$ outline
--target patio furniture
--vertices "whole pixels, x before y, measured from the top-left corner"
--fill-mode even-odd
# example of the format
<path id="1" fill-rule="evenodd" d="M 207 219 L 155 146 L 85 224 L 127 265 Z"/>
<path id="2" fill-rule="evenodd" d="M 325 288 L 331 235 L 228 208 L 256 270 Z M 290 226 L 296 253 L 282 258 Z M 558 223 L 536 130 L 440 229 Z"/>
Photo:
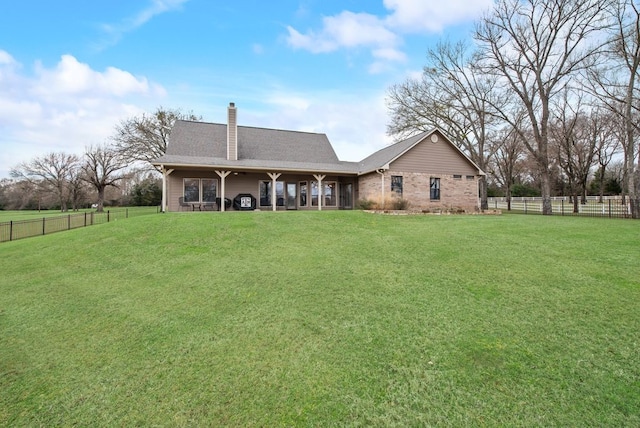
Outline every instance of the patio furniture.
<path id="1" fill-rule="evenodd" d="M 194 205 L 190 203 L 184 201 L 184 197 L 179 197 L 179 204 L 181 212 L 184 208 L 190 209 L 188 210 L 194 211 L 195 209 Z"/>

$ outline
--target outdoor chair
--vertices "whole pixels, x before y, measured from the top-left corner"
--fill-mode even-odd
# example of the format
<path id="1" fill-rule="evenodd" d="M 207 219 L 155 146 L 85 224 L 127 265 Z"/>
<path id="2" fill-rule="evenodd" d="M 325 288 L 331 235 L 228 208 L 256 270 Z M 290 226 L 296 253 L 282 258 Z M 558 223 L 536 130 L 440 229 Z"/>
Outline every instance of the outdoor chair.
<path id="1" fill-rule="evenodd" d="M 193 205 L 184 201 L 184 197 L 179 197 L 179 202 L 180 210 L 182 211 L 185 207 L 190 210 L 193 210 Z"/>

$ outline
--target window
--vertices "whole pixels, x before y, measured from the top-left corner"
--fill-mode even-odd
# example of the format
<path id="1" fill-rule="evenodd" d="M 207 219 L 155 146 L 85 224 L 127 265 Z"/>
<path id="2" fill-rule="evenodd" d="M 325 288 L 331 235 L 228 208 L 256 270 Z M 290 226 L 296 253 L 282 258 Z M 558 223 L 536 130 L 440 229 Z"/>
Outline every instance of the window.
<path id="1" fill-rule="evenodd" d="M 308 206 L 307 205 L 307 182 L 302 180 L 299 184 L 299 189 L 300 193 L 299 198 L 299 206 L 304 207 Z"/>
<path id="2" fill-rule="evenodd" d="M 271 190 L 272 182 L 270 181 L 260 181 L 259 186 L 260 206 L 271 206 L 271 196 L 272 192 Z"/>
<path id="3" fill-rule="evenodd" d="M 434 177 L 430 178 L 430 199 L 433 200 L 440 200 L 440 178 L 432 178 Z"/>
<path id="4" fill-rule="evenodd" d="M 403 177 L 401 176 L 393 176 L 392 174 L 391 179 L 391 191 L 396 193 L 399 197 L 402 197 L 403 187 Z"/>
<path id="5" fill-rule="evenodd" d="M 323 182 L 322 185 L 323 190 L 322 195 L 323 195 L 322 204 L 324 206 L 337 206 L 337 182 L 333 181 L 328 182 Z M 319 198 L 318 181 L 310 181 L 311 191 L 311 206 L 318 206 L 318 196 Z M 301 191 L 302 193 L 302 186 Z"/>
<path id="6" fill-rule="evenodd" d="M 260 206 L 272 206 L 272 181 L 265 181 L 259 181 Z M 280 206 L 284 206 L 284 182 L 280 181 L 276 181 L 276 205 Z"/>
<path id="7" fill-rule="evenodd" d="M 216 199 L 216 195 L 217 191 L 216 186 L 217 183 L 215 179 L 202 179 L 202 202 L 207 203 L 215 203 Z"/>
<path id="8" fill-rule="evenodd" d="M 279 206 L 284 206 L 285 200 L 285 183 L 281 181 L 276 181 L 276 205 Z"/>
<path id="9" fill-rule="evenodd" d="M 337 182 L 327 182 L 323 183 L 324 191 L 324 195 L 323 206 L 336 206 L 337 196 Z"/>
<path id="10" fill-rule="evenodd" d="M 311 181 L 311 205 L 314 206 L 318 206 L 318 182 L 316 181 Z"/>
<path id="11" fill-rule="evenodd" d="M 184 202 L 192 203 L 207 202 L 211 203 L 215 202 L 217 194 L 217 180 L 208 178 L 198 179 L 200 178 L 185 178 L 183 181 L 183 188 Z"/>
<path id="12" fill-rule="evenodd" d="M 462 179 L 462 175 L 454 174 L 453 177 L 454 179 L 458 180 Z"/>
<path id="13" fill-rule="evenodd" d="M 200 180 L 192 178 L 185 178 L 183 182 L 184 192 L 184 202 L 200 202 Z"/>
<path id="14" fill-rule="evenodd" d="M 471 175 L 467 175 L 466 178 L 468 180 L 474 180 L 475 178 L 475 176 Z"/>

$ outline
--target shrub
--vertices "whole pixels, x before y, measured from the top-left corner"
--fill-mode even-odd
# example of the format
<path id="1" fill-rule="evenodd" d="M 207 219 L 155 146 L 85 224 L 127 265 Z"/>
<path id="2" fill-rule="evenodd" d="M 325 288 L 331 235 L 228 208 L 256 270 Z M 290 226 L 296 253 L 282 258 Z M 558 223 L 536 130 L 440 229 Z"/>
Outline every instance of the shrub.
<path id="1" fill-rule="evenodd" d="M 363 199 L 359 199 L 357 202 L 357 207 L 360 209 L 364 210 L 368 210 L 372 209 L 374 205 L 374 201 L 364 198 Z"/>
<path id="2" fill-rule="evenodd" d="M 395 198 L 391 201 L 392 209 L 397 210 L 407 210 L 409 207 L 409 201 L 405 199 L 401 198 Z"/>

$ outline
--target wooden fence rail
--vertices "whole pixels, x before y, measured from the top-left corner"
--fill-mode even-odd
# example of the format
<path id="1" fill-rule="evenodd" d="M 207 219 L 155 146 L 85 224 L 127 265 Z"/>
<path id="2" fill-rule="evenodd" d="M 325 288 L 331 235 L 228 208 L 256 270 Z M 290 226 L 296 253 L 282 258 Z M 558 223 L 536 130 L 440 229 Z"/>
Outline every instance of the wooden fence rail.
<path id="1" fill-rule="evenodd" d="M 612 218 L 631 218 L 629 203 L 624 203 L 621 199 L 605 199 L 601 204 L 595 200 L 587 200 L 587 204 L 577 203 L 577 213 L 573 202 L 563 198 L 556 198 L 552 200 L 552 215 L 573 216 L 582 216 Z M 541 198 L 512 198 L 510 205 L 507 200 L 503 198 L 489 198 L 488 203 L 489 208 L 494 209 L 498 209 L 510 212 L 528 214 L 542 214 L 542 202 Z"/>

